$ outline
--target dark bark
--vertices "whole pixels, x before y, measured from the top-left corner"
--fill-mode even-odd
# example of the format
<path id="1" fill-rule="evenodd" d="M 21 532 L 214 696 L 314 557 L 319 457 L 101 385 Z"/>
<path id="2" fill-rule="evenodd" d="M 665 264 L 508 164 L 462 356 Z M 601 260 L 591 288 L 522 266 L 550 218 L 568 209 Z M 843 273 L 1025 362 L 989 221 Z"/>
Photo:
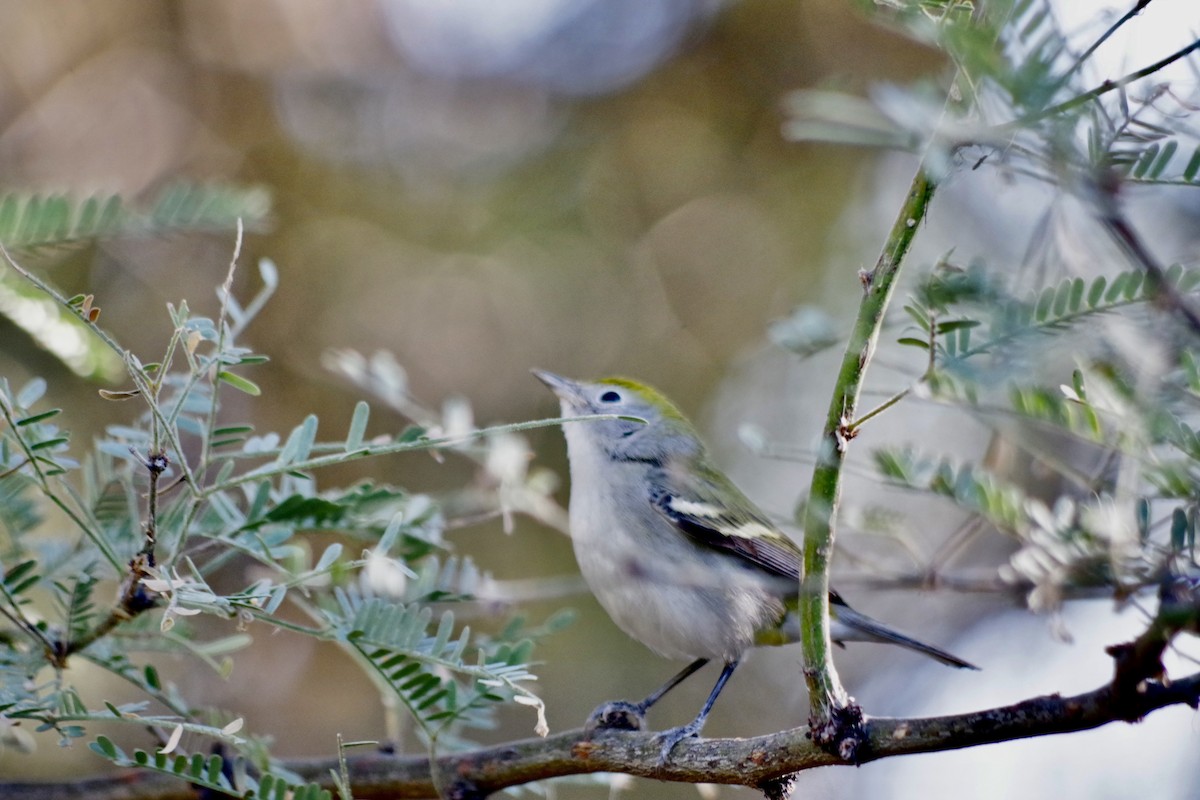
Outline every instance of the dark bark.
<path id="1" fill-rule="evenodd" d="M 597 772 L 617 772 L 669 781 L 720 783 L 757 787 L 777 794 L 795 772 L 845 762 L 814 744 L 806 727 L 748 739 L 705 739 L 680 742 L 667 765 L 659 765 L 660 745 L 654 732 L 598 731 L 589 737 L 580 729 L 543 739 L 530 739 L 437 758 L 436 765 L 444 796 L 482 797 L 508 786 L 561 776 Z M 866 738 L 856 756 L 858 764 L 900 755 L 938 752 L 1039 736 L 1088 730 L 1113 722 L 1137 720 L 1158 709 L 1183 703 L 1195 709 L 1200 698 L 1200 672 L 1169 683 L 1143 681 L 1131 686 L 1124 677 L 1088 693 L 1067 697 L 1052 695 L 1033 698 L 1008 706 L 948 716 L 910 719 L 865 718 Z M 104 800 L 195 800 L 195 791 L 179 780 L 151 773 L 124 772 L 115 776 L 59 783 L 0 783 L 0 797 L 16 800 L 60 800 L 79 796 Z M 429 762 L 426 757 L 374 754 L 349 761 L 355 799 L 437 797 Z M 330 785 L 329 771 L 338 767 L 335 759 L 292 761 L 288 767 L 310 780 Z"/>

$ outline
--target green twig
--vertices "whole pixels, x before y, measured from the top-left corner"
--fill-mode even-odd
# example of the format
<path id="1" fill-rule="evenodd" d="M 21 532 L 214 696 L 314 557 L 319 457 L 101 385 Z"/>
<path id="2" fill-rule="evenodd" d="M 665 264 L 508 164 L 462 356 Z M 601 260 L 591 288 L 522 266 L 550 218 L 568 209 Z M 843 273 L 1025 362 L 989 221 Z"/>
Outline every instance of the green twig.
<path id="1" fill-rule="evenodd" d="M 847 446 L 855 431 L 851 430 L 867 365 L 871 359 L 900 268 L 936 188 L 921 165 L 874 270 L 865 276 L 865 292 L 844 356 L 827 415 L 805 513 L 804 566 L 799 607 L 806 680 L 808 686 L 814 736 L 821 737 L 849 701 L 834 669 L 830 651 L 827 603 L 829 561 L 834 545 L 834 520 L 839 503 L 841 478 Z"/>
<path id="2" fill-rule="evenodd" d="M 515 423 L 480 429 L 464 434 L 431 438 L 422 438 L 407 442 L 394 442 L 377 445 L 365 445 L 356 449 L 282 464 L 267 464 L 257 469 L 238 475 L 234 475 L 221 482 L 204 488 L 197 496 L 201 499 L 242 484 L 296 472 L 305 472 L 358 459 L 407 452 L 446 449 L 490 436 L 520 432 L 546 427 L 552 427 L 568 423 L 585 423 L 591 421 L 629 418 L 606 414 L 597 414 L 566 419 L 556 418 Z"/>
<path id="3" fill-rule="evenodd" d="M 847 432 L 851 437 L 857 434 L 861 427 L 867 422 L 881 414 L 897 404 L 911 394 L 915 387 L 927 382 L 929 375 L 921 377 L 913 384 L 896 393 L 870 411 L 860 416 L 847 426 Z"/>
<path id="4" fill-rule="evenodd" d="M 896 393 L 868 412 L 860 416 L 847 426 L 847 433 L 852 439 L 858 432 L 863 424 L 894 406 L 913 392 L 917 387 L 930 381 L 934 375 L 936 367 L 936 347 L 937 327 L 935 319 L 931 317 L 928 333 L 928 360 L 925 372 L 911 385 Z"/>

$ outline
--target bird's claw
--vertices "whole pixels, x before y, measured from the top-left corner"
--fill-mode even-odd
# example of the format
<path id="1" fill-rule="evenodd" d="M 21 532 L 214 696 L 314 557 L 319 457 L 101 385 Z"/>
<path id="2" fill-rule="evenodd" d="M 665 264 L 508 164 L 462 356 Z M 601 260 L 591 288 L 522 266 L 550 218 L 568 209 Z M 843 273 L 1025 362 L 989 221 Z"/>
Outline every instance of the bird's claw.
<path id="1" fill-rule="evenodd" d="M 698 736 L 701 726 L 694 722 L 664 731 L 657 737 L 663 742 L 659 759 L 660 766 L 668 761 L 671 753 L 678 743 L 688 738 Z"/>
<path id="2" fill-rule="evenodd" d="M 641 705 L 627 701 L 619 700 L 605 703 L 594 710 L 589 716 L 585 724 L 585 732 L 590 733 L 596 730 L 619 730 L 636 731 L 643 730 L 645 726 L 645 710 Z"/>

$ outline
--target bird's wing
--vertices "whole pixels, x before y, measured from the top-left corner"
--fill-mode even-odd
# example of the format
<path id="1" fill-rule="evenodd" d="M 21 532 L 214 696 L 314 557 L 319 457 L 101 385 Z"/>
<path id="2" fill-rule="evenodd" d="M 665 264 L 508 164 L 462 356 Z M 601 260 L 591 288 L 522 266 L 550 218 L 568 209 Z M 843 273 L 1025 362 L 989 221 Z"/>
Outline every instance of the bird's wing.
<path id="1" fill-rule="evenodd" d="M 693 463 L 684 468 L 668 465 L 650 472 L 650 502 L 681 532 L 695 542 L 735 556 L 765 571 L 798 582 L 802 553 L 798 546 L 771 524 L 745 495 L 720 472 Z M 973 669 L 977 667 L 945 651 L 906 636 L 852 609 L 839 594 L 831 590 L 829 594 L 830 617 L 834 624 L 833 641 L 866 641 L 896 644 L 926 655 L 951 666 Z"/>
<path id="2" fill-rule="evenodd" d="M 698 468 L 683 469 L 669 464 L 651 474 L 650 503 L 683 533 L 697 543 L 734 555 L 773 574 L 798 581 L 802 554 L 798 547 L 765 518 L 745 495 L 722 474 L 713 469 Z"/>

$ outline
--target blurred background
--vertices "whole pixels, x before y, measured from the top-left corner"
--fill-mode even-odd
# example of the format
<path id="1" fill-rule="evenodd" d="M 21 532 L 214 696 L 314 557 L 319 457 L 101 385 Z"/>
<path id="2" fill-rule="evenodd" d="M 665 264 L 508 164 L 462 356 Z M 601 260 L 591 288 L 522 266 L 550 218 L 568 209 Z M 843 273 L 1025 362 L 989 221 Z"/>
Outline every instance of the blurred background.
<path id="1" fill-rule="evenodd" d="M 624 373 L 657 384 L 702 424 L 723 463 L 768 511 L 786 521 L 807 484 L 807 460 L 763 459 L 742 444 L 755 436 L 804 452 L 816 436 L 838 351 L 801 360 L 774 343 L 796 306 L 822 307 L 839 334 L 859 301 L 856 272 L 872 264 L 916 162 L 854 149 L 787 143 L 781 133 L 784 100 L 795 89 L 824 87 L 863 92 L 880 81 L 905 84 L 948 68 L 936 53 L 873 25 L 842 0 L 561 0 L 187 1 L 9 1 L 0 6 L 0 184 L 6 189 L 145 197 L 178 178 L 264 186 L 274 199 L 271 223 L 245 240 L 238 291 L 256 290 L 255 260 L 269 256 L 280 269 L 280 289 L 247 339 L 273 360 L 254 374 L 269 402 L 253 405 L 259 430 L 287 430 L 309 414 L 346 421 L 360 393 L 320 363 L 329 348 L 391 351 L 407 372 L 413 394 L 434 408 L 450 397 L 467 398 L 480 424 L 554 416 L 556 404 L 527 371 L 536 366 L 579 377 Z M 986 667 L 962 676 L 903 653 L 852 647 L 840 662 L 846 684 L 874 715 L 937 714 L 1014 701 L 1036 692 L 1086 690 L 1107 678 L 1101 646 L 1137 628 L 1136 615 L 1114 620 L 1109 604 L 1072 609 L 1073 648 L 1003 596 L 871 591 L 842 587 L 854 605 Z M 194 665 L 163 666 L 204 700 L 243 712 L 249 728 L 276 736 L 278 755 L 328 755 L 338 731 L 348 740 L 383 737 L 378 697 L 340 654 L 297 639 L 258 633 L 227 681 Z M 1143 725 L 1031 744 L 1011 745 L 803 775 L 797 789 L 854 797 L 1062 797 L 1036 765 L 1038 752 L 1054 775 L 1076 756 L 1098 773 L 1096 750 L 1114 742 L 1116 773 L 1150 752 L 1168 761 L 1200 743 L 1191 716 L 1171 710 Z M 168 300 L 210 313 L 234 245 L 231 233 L 117 240 L 23 259 L 65 291 L 94 293 L 106 327 L 144 360 L 154 360 L 169 336 Z M 580 620 L 539 650 L 541 685 L 553 731 L 577 726 L 604 699 L 641 697 L 677 669 L 621 635 L 585 593 L 528 602 L 522 610 L 534 621 L 570 604 Z M 999 269 L 1020 265 L 1046 213 L 1047 195 L 984 171 L 961 177 L 940 195 L 913 263 L 929 265 L 952 243 L 961 262 L 984 253 Z M 991 434 L 981 423 L 917 403 L 869 428 L 846 496 L 917 516 L 908 533 L 926 556 L 963 521 L 911 497 L 886 495 L 866 474 L 870 446 L 913 438 L 978 457 Z M 721 698 L 707 734 L 749 736 L 803 723 L 807 715 L 797 650 L 755 654 Z M 501 580 L 555 578 L 576 572 L 569 542 L 561 533 L 522 518 L 509 536 L 497 522 L 454 532 L 455 543 Z M 0 320 L 0 373 L 16 384 L 40 373 L 69 413 L 77 442 L 114 421 L 114 408 L 7 320 Z M 368 465 L 375 478 L 436 493 L 471 482 L 475 465 L 416 456 Z M 67 767 L 87 775 L 101 765 L 84 747 L 62 752 L 47 740 L 34 757 L 0 752 L 0 777 L 61 776 Z M 664 728 L 692 718 L 716 674 L 704 673 L 657 708 L 651 724 Z M 838 567 L 910 556 L 847 525 Z M 921 359 L 884 349 L 871 391 L 876 398 L 903 387 Z M 538 464 L 566 478 L 562 436 L 552 428 L 529 436 Z M 631 797 L 691 797 L 696 788 L 636 782 L 625 787 Z M 529 710 L 514 707 L 493 741 L 531 735 Z M 1194 219 L 1195 205 L 1166 196 L 1154 212 Z M 1194 797 L 1197 776 L 1193 758 L 1170 785 Z M 605 797 L 608 787 L 555 785 L 562 797 Z M 1103 775 L 1095 797 L 1128 796 Z M 405 421 L 378 414 L 372 425 L 402 427 Z"/>

